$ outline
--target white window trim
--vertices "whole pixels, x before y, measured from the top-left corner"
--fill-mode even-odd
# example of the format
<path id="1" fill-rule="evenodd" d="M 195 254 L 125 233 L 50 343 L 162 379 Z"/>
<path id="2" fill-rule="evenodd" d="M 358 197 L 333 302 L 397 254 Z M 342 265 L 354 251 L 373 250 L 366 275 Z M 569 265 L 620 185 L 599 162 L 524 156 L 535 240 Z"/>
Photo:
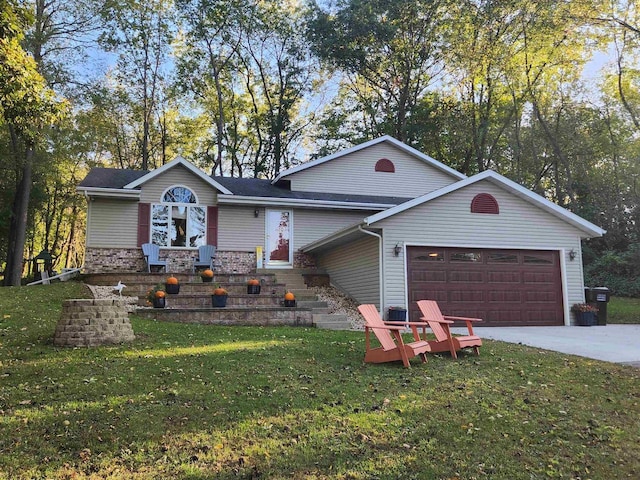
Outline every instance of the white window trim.
<path id="1" fill-rule="evenodd" d="M 154 207 L 159 205 L 168 207 L 168 227 L 170 230 L 172 215 L 172 206 L 183 206 L 188 208 L 191 207 L 198 207 L 204 209 L 204 225 L 205 245 L 208 225 L 208 217 L 207 206 L 199 203 L 199 199 L 197 193 L 191 188 L 181 184 L 174 184 L 165 189 L 160 196 L 160 201 L 155 203 L 151 203 L 150 212 L 150 219 L 149 226 L 150 230 L 149 235 L 150 240 L 153 241 L 153 217 Z M 191 192 L 195 199 L 195 203 L 164 202 L 163 200 L 168 191 L 169 191 L 175 188 L 183 188 Z M 184 251 L 189 250 L 195 251 L 200 247 L 164 245 L 159 245 L 159 248 L 173 250 L 180 250 Z M 189 221 L 190 216 L 187 212 L 187 221 Z M 170 232 L 169 230 L 168 238 L 170 244 Z"/>

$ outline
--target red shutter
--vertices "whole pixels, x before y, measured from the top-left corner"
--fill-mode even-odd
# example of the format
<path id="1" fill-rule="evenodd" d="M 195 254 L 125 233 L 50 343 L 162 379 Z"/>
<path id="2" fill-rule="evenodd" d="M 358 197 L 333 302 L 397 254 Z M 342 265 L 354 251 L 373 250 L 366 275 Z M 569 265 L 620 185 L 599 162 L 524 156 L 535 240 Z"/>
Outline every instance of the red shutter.
<path id="1" fill-rule="evenodd" d="M 145 243 L 149 243 L 150 233 L 150 209 L 151 205 L 148 203 L 138 203 L 138 228 L 137 239 L 138 247 Z"/>
<path id="2" fill-rule="evenodd" d="M 207 244 L 217 246 L 218 234 L 218 206 L 207 206 Z"/>

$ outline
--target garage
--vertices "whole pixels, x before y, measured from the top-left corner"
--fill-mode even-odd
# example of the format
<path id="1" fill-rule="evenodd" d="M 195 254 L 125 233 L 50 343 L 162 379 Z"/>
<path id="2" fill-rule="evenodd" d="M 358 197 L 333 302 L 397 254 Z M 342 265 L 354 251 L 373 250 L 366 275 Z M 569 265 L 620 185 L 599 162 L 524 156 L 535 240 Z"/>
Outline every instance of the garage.
<path id="1" fill-rule="evenodd" d="M 418 320 L 419 314 L 414 302 L 421 299 L 437 300 L 441 309 L 446 315 L 476 317 L 486 320 L 483 326 L 564 326 L 564 314 L 559 251 L 422 247 L 407 247 L 407 284 L 411 319 Z"/>

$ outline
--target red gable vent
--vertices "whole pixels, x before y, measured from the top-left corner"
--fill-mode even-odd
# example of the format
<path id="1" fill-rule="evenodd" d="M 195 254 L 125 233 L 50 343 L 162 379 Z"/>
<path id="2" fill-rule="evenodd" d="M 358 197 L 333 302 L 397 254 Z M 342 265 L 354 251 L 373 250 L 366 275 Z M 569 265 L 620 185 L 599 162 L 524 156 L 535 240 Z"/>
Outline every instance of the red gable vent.
<path id="1" fill-rule="evenodd" d="M 375 171 L 378 172 L 382 172 L 393 173 L 395 172 L 395 168 L 393 163 L 388 159 L 384 158 L 378 160 L 375 166 Z"/>
<path id="2" fill-rule="evenodd" d="M 492 214 L 499 214 L 499 208 L 498 204 L 496 200 L 492 195 L 485 193 L 481 193 L 474 197 L 471 203 L 471 213 Z"/>

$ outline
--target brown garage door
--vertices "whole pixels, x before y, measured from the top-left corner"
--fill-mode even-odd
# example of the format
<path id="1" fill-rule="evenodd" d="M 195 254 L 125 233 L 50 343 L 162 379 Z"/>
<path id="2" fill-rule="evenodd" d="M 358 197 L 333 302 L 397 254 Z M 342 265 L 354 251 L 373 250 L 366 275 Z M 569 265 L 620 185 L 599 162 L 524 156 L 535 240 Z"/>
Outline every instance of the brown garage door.
<path id="1" fill-rule="evenodd" d="M 408 281 L 411 320 L 417 320 L 419 315 L 415 302 L 421 299 L 437 300 L 444 314 L 484 318 L 486 326 L 536 326 L 563 325 L 562 287 L 558 251 L 544 251 L 416 247 L 407 247 Z"/>

